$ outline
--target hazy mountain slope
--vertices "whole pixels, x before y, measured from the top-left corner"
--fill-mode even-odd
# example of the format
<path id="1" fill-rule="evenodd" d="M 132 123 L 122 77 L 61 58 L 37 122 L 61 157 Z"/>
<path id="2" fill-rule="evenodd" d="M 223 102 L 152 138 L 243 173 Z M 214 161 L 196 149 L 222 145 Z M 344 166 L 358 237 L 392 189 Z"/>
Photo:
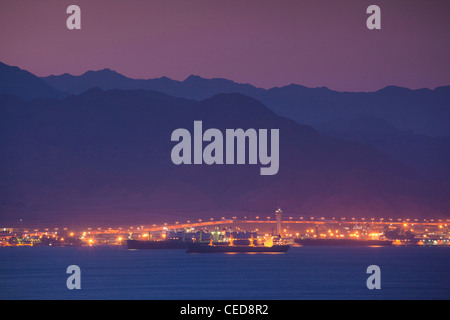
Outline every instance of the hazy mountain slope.
<path id="1" fill-rule="evenodd" d="M 62 100 L 52 99 L 38 99 L 28 102 L 9 96 L 0 96 L 0 147 L 3 153 L 0 169 L 0 203 L 1 221 L 16 221 L 20 217 L 28 221 L 59 221 L 78 223 L 96 222 L 101 223 L 144 223 L 163 216 L 220 216 L 225 212 L 271 213 L 278 204 L 291 214 L 322 216 L 436 216 L 445 214 L 450 207 L 447 189 L 440 184 L 424 181 L 412 170 L 385 154 L 355 142 L 347 142 L 323 136 L 312 128 L 278 116 L 255 99 L 239 94 L 221 94 L 199 102 L 168 96 L 162 93 L 139 90 L 121 90 L 105 91 L 94 89 L 77 96 L 70 96 Z M 170 141 L 171 132 L 178 128 L 192 129 L 194 120 L 203 120 L 204 127 L 224 130 L 228 128 L 278 128 L 280 132 L 280 171 L 274 176 L 259 175 L 260 165 L 173 165 L 170 154 L 175 142 Z"/>
<path id="2" fill-rule="evenodd" d="M 411 130 L 417 133 L 435 136 L 450 136 L 450 86 L 441 87 L 433 90 L 426 89 L 414 90 L 392 86 L 373 92 L 338 92 L 325 88 L 309 88 L 296 84 L 268 89 L 257 88 L 248 84 L 241 84 L 225 79 L 205 79 L 198 76 L 191 76 L 183 81 L 176 81 L 165 77 L 161 78 L 144 80 L 128 78 L 108 69 L 97 71 L 89 71 L 80 76 L 72 76 L 67 74 L 42 78 L 46 82 L 61 91 L 77 94 L 94 87 L 99 87 L 105 89 L 143 89 L 160 91 L 175 96 L 199 100 L 211 97 L 219 93 L 232 93 L 237 92 L 256 98 L 278 114 L 292 119 L 300 123 L 309 124 L 314 124 L 341 118 L 349 120 L 360 115 L 369 114 L 385 120 L 402 130 Z"/>
<path id="3" fill-rule="evenodd" d="M 28 100 L 39 97 L 44 98 L 59 98 L 64 96 L 64 94 L 50 86 L 45 81 L 30 73 L 17 67 L 12 67 L 0 62 L 0 94 L 10 94 Z"/>

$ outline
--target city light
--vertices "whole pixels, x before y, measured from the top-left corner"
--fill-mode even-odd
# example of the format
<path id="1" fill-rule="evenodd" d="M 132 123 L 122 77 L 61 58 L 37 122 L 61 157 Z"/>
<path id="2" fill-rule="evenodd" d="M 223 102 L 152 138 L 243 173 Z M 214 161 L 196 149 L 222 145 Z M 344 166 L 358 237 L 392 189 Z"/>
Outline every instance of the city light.
<path id="1" fill-rule="evenodd" d="M 174 233 L 184 230 L 188 234 L 202 231 L 209 242 L 208 234 L 218 231 L 222 234 L 231 228 L 236 231 L 243 232 L 250 230 L 263 234 L 276 235 L 275 225 L 276 219 L 272 216 L 267 216 L 267 219 L 260 219 L 260 216 L 244 216 L 239 219 L 228 220 L 223 217 L 217 218 L 211 217 L 196 218 L 185 223 L 181 223 L 178 221 L 141 225 L 137 227 L 111 227 L 97 226 L 83 230 L 71 230 L 65 227 L 46 227 L 34 228 L 30 226 L 21 229 L 4 227 L 0 228 L 4 235 L 0 242 L 0 246 L 43 244 L 54 246 L 77 245 L 126 245 L 126 239 L 140 239 L 144 241 L 158 241 L 171 239 Z M 410 218 L 399 219 L 385 218 L 368 218 L 368 223 L 362 218 L 350 218 L 334 217 L 335 219 L 324 217 L 305 219 L 289 216 L 282 220 L 281 236 L 287 240 L 308 238 L 337 239 L 383 240 L 390 236 L 394 237 L 395 243 L 403 245 L 415 243 L 419 246 L 419 241 L 428 240 L 422 245 L 447 245 L 450 238 L 448 224 L 444 223 L 442 219 L 429 219 L 424 221 Z"/>

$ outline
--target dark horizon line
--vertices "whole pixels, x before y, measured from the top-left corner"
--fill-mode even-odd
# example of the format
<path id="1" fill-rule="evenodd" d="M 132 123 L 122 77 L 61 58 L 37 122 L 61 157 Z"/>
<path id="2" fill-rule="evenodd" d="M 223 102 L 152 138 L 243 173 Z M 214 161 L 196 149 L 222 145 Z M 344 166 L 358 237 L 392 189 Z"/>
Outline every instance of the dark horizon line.
<path id="1" fill-rule="evenodd" d="M 153 78 L 135 78 L 129 77 L 121 73 L 109 68 L 102 68 L 104 69 L 92 70 L 88 70 L 83 73 L 79 75 L 74 75 L 69 73 L 65 73 L 57 75 L 52 74 L 47 76 L 36 76 L 40 78 L 59 77 L 64 75 L 68 75 L 74 77 L 81 77 L 88 73 L 95 73 L 105 71 L 111 72 L 126 78 L 130 80 L 134 80 L 143 81 L 165 79 L 175 82 L 182 83 L 186 82 L 189 78 L 198 78 L 204 80 L 223 80 L 232 82 L 238 85 L 247 85 L 251 86 L 256 89 L 259 89 L 267 91 L 273 89 L 277 89 L 284 88 L 292 86 L 296 86 L 305 88 L 310 89 L 324 89 L 335 92 L 342 93 L 373 93 L 378 92 L 384 90 L 388 88 L 393 88 L 406 89 L 411 91 L 415 91 L 428 90 L 433 91 L 440 88 L 450 87 L 450 84 L 434 87 L 435 88 L 426 87 L 414 89 L 402 86 L 396 85 L 387 85 L 376 90 L 370 91 L 348 91 L 350 90 L 342 91 L 328 88 L 327 86 L 309 87 L 296 83 L 292 83 L 281 86 L 276 86 L 268 88 L 257 87 L 250 83 L 242 83 L 232 80 L 225 78 L 220 77 L 206 78 L 199 75 L 193 74 L 189 75 L 183 80 L 176 80 L 166 76 L 157 77 Z"/>
<path id="2" fill-rule="evenodd" d="M 56 74 L 58 75 L 52 74 L 45 76 L 40 76 L 18 66 L 12 66 L 0 61 L 0 63 L 10 67 L 15 67 L 28 72 L 32 74 L 41 79 L 45 78 L 66 76 L 66 75 L 74 77 L 81 77 L 89 73 L 95 73 L 107 71 L 108 72 L 114 73 L 125 78 L 129 80 L 144 81 L 166 79 L 175 82 L 179 83 L 183 83 L 190 79 L 194 78 L 198 78 L 202 80 L 223 80 L 231 82 L 238 85 L 245 85 L 250 86 L 256 89 L 268 91 L 273 89 L 277 89 L 295 86 L 301 87 L 309 89 L 325 89 L 333 92 L 342 93 L 374 93 L 385 90 L 391 88 L 405 89 L 411 91 L 422 91 L 424 90 L 435 91 L 436 89 L 450 87 L 450 84 L 447 85 L 437 86 L 433 88 L 429 87 L 426 87 L 414 89 L 402 86 L 396 85 L 387 85 L 377 90 L 369 91 L 341 91 L 329 88 L 325 86 L 315 87 L 309 87 L 299 84 L 295 83 L 291 83 L 286 85 L 280 86 L 276 86 L 268 88 L 257 87 L 250 83 L 242 83 L 232 80 L 225 78 L 218 77 L 208 78 L 203 77 L 199 75 L 193 74 L 190 75 L 183 80 L 177 80 L 164 76 L 152 78 L 132 78 L 125 75 L 121 73 L 109 68 L 105 68 L 96 70 L 88 70 L 83 73 L 79 75 L 75 75 L 68 73 Z"/>

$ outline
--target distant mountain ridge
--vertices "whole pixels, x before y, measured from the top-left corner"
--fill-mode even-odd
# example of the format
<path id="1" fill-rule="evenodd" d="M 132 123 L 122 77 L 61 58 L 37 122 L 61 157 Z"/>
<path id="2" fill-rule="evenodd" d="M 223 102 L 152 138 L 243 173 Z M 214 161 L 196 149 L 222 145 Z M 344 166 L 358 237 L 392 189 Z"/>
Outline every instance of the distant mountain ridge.
<path id="1" fill-rule="evenodd" d="M 105 69 L 98 71 L 89 71 L 79 76 L 67 74 L 39 78 L 19 68 L 0 64 L 0 93 L 12 94 L 27 100 L 40 97 L 59 98 L 72 94 L 79 94 L 96 86 L 105 90 L 118 89 L 142 89 L 158 91 L 173 96 L 197 100 L 202 100 L 220 93 L 240 93 L 255 98 L 280 115 L 290 118 L 300 123 L 313 125 L 338 119 L 350 120 L 359 116 L 367 114 L 384 120 L 399 129 L 432 136 L 450 136 L 450 86 L 439 87 L 433 90 L 427 89 L 412 90 L 394 86 L 389 86 L 374 92 L 337 92 L 324 87 L 318 88 L 309 88 L 295 84 L 267 89 L 258 88 L 249 84 L 241 84 L 222 78 L 206 79 L 199 76 L 191 75 L 183 81 L 177 81 L 164 77 L 152 79 L 131 79 L 110 69 Z"/>
<path id="2" fill-rule="evenodd" d="M 36 98 L 61 98 L 65 95 L 38 77 L 29 72 L 16 67 L 12 67 L 0 62 L 0 94 L 8 94 L 20 97 L 26 100 L 30 100 Z"/>
<path id="3" fill-rule="evenodd" d="M 199 76 L 191 75 L 183 81 L 173 80 L 167 77 L 163 77 L 152 79 L 135 79 L 129 78 L 108 68 L 97 71 L 88 71 L 79 76 L 74 76 L 66 73 L 58 76 L 53 75 L 41 78 L 50 85 L 64 92 L 72 94 L 79 94 L 94 87 L 98 87 L 105 90 L 120 89 L 143 89 L 163 92 L 170 95 L 197 100 L 201 100 L 209 98 L 219 93 L 232 93 L 237 92 L 246 94 L 240 90 L 245 90 L 252 92 L 264 91 L 264 89 L 260 89 L 248 84 L 241 84 L 228 80 L 219 78 L 213 79 L 205 79 Z"/>
<path id="4" fill-rule="evenodd" d="M 145 80 L 129 78 L 109 69 L 97 71 L 89 71 L 79 76 L 63 75 L 40 78 L 59 91 L 78 94 L 93 87 L 99 87 L 106 90 L 115 89 L 142 89 L 159 91 L 174 96 L 197 100 L 205 99 L 220 93 L 241 93 L 259 100 L 278 114 L 292 119 L 300 123 L 309 124 L 315 124 L 340 118 L 348 120 L 366 114 L 374 116 L 385 120 L 401 130 L 409 130 L 422 134 L 433 136 L 450 136 L 450 86 L 439 87 L 433 90 L 427 89 L 412 90 L 400 87 L 390 86 L 374 92 L 337 92 L 324 87 L 318 88 L 309 88 L 295 84 L 267 89 L 258 88 L 248 84 L 241 84 L 222 78 L 208 79 L 192 75 L 182 81 L 172 80 L 166 77 Z"/>

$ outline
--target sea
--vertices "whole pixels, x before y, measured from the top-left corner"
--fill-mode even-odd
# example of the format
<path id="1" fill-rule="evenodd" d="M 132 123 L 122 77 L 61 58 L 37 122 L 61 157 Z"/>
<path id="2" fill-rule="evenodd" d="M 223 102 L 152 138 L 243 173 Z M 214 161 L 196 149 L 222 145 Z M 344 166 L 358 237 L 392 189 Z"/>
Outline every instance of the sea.
<path id="1" fill-rule="evenodd" d="M 450 298 L 450 247 L 291 247 L 287 253 L 229 254 L 218 253 L 198 254 L 189 254 L 182 250 L 130 250 L 120 246 L 94 246 L 86 247 L 0 247 L 0 300 L 72 300 L 119 300 L 309 300 L 376 300 L 381 299 L 406 300 L 446 300 Z M 80 289 L 67 289 L 67 279 L 72 275 L 66 271 L 71 264 L 80 267 Z M 366 280 L 372 275 L 366 271 L 371 264 L 380 267 L 380 289 L 368 289 Z"/>

